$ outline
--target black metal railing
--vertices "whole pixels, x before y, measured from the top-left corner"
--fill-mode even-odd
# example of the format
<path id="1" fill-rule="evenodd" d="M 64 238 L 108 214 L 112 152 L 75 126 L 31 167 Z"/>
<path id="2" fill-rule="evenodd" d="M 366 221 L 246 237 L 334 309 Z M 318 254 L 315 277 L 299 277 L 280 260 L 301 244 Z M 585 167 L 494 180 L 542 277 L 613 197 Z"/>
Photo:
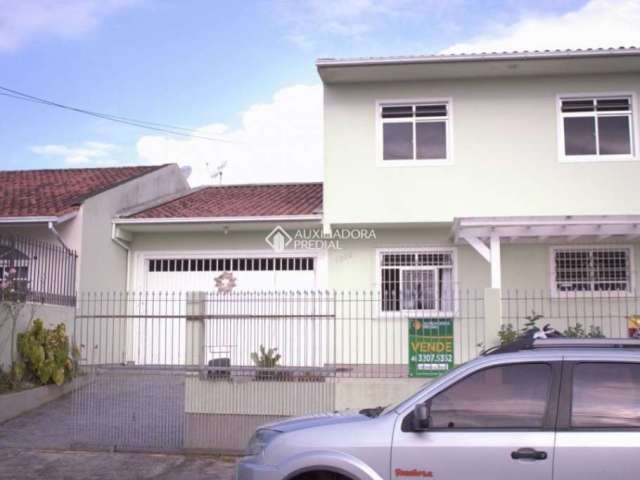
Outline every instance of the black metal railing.
<path id="1" fill-rule="evenodd" d="M 75 282 L 77 254 L 62 246 L 40 240 L 22 236 L 0 234 L 0 300 L 7 301 L 25 301 L 48 304 L 74 306 L 75 302 Z"/>

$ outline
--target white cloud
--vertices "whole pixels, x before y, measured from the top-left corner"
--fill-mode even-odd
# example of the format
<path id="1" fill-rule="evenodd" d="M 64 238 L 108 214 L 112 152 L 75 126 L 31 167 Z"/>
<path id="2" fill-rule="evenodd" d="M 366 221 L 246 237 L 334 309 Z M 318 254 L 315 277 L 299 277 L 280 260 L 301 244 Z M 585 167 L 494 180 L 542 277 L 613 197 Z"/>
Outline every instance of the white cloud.
<path id="1" fill-rule="evenodd" d="M 270 103 L 254 105 L 241 114 L 241 126 L 235 130 L 221 124 L 211 124 L 198 129 L 200 135 L 213 136 L 235 143 L 212 142 L 196 138 L 176 139 L 153 135 L 141 137 L 137 144 L 138 156 L 151 164 L 175 162 L 182 166 L 190 166 L 193 172 L 189 180 L 192 186 L 212 183 L 211 174 L 220 165 L 226 162 L 223 172 L 223 183 L 307 181 L 318 181 L 322 179 L 322 89 L 320 85 L 297 85 L 284 88 L 275 93 Z"/>
<path id="2" fill-rule="evenodd" d="M 528 15 L 512 25 L 493 25 L 490 32 L 465 42 L 456 44 L 444 50 L 443 53 L 472 53 L 520 50 L 569 49 L 629 46 L 640 46 L 640 0 L 591 0 L 580 9 L 560 15 Z"/>
<path id="3" fill-rule="evenodd" d="M 65 37 L 70 37 L 82 34 L 96 27 L 101 18 L 117 11 L 138 1 L 136 0 L 0 0 L 0 52 L 11 52 L 18 49 L 39 35 Z"/>
<path id="4" fill-rule="evenodd" d="M 101 142 L 91 141 L 87 141 L 77 146 L 70 146 L 59 144 L 36 145 L 29 148 L 34 154 L 51 158 L 61 158 L 66 164 L 76 166 L 84 165 L 101 166 L 116 164 L 119 163 L 113 159 L 111 154 L 118 149 L 115 145 Z"/>
<path id="5" fill-rule="evenodd" d="M 303 48 L 307 49 L 339 37 L 353 39 L 363 39 L 399 17 L 413 18 L 417 15 L 428 15 L 431 21 L 440 20 L 442 12 L 458 4 L 458 0 L 450 0 L 443 2 L 436 0 L 281 0 L 276 10 L 278 19 L 287 29 L 286 39 Z"/>

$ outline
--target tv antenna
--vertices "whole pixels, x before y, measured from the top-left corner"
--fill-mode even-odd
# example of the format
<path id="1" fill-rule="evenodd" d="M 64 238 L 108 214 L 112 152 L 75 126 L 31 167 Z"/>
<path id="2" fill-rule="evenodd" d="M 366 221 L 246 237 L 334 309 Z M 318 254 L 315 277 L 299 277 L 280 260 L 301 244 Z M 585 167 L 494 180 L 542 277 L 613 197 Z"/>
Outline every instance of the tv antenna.
<path id="1" fill-rule="evenodd" d="M 210 163 L 206 162 L 207 169 L 208 169 L 210 173 L 210 177 L 212 181 L 212 183 L 214 182 L 216 178 L 219 178 L 219 184 L 222 184 L 222 180 L 224 168 L 227 166 L 227 161 L 225 160 L 216 167 L 214 171 L 211 171 L 209 168 L 209 164 Z"/>

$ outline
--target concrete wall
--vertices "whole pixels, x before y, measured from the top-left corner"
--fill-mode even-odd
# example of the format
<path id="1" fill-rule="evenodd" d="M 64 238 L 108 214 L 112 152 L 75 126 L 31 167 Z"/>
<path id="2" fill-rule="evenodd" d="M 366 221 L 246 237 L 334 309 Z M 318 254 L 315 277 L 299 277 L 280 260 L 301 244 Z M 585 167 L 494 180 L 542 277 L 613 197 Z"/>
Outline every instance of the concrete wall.
<path id="1" fill-rule="evenodd" d="M 332 289 L 343 290 L 379 290 L 378 250 L 397 248 L 434 248 L 453 249 L 455 253 L 455 267 L 458 287 L 464 290 L 468 289 L 481 291 L 490 286 L 490 265 L 469 245 L 454 245 L 450 238 L 450 226 L 429 228 L 375 228 L 376 239 L 365 241 L 346 241 L 341 243 L 342 250 L 329 250 L 329 284 Z M 566 246 L 566 243 L 545 243 L 513 244 L 504 239 L 501 247 L 502 265 L 502 283 L 505 290 L 516 289 L 534 291 L 549 291 L 551 287 L 551 246 Z M 632 270 L 636 286 L 640 286 L 638 276 L 640 269 L 640 243 L 625 241 L 601 242 L 599 246 L 617 245 L 632 246 L 634 264 Z M 594 242 L 573 242 L 569 245 L 578 248 L 582 245 L 594 246 Z"/>
<path id="2" fill-rule="evenodd" d="M 640 197 L 636 194 L 640 162 L 608 162 L 560 163 L 558 156 L 558 123 L 556 113 L 556 95 L 580 92 L 640 92 L 639 74 L 590 76 L 482 79 L 326 85 L 324 93 L 325 170 L 324 207 L 325 222 L 332 224 L 451 221 L 454 217 L 479 216 L 606 214 L 640 214 Z M 440 166 L 396 167 L 376 165 L 376 100 L 450 97 L 452 108 L 453 165 Z"/>
<path id="3" fill-rule="evenodd" d="M 127 252 L 111 240 L 112 230 L 112 219 L 117 212 L 134 207 L 162 196 L 179 192 L 188 189 L 188 184 L 176 165 L 170 165 L 118 186 L 86 200 L 82 207 L 82 249 L 79 261 L 79 291 L 120 291 L 126 289 L 127 265 Z"/>
<path id="4" fill-rule="evenodd" d="M 54 327 L 60 323 L 65 323 L 67 333 L 71 341 L 73 340 L 74 328 L 74 315 L 75 309 L 72 307 L 26 303 L 22 309 L 18 318 L 16 333 L 20 333 L 29 327 L 31 321 L 38 318 L 42 319 L 44 324 L 47 328 Z M 7 315 L 5 310 L 0 310 L 0 365 L 7 369 L 11 364 L 11 320 Z"/>

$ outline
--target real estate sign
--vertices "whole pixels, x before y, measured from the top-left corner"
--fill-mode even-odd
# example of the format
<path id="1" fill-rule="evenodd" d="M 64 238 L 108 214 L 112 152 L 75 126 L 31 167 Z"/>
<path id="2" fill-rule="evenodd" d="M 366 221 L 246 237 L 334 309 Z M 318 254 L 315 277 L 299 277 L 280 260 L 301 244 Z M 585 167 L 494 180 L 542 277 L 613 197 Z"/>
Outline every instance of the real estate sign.
<path id="1" fill-rule="evenodd" d="M 453 319 L 444 319 L 414 318 L 409 320 L 409 377 L 438 377 L 453 368 L 454 357 L 453 352 Z"/>

